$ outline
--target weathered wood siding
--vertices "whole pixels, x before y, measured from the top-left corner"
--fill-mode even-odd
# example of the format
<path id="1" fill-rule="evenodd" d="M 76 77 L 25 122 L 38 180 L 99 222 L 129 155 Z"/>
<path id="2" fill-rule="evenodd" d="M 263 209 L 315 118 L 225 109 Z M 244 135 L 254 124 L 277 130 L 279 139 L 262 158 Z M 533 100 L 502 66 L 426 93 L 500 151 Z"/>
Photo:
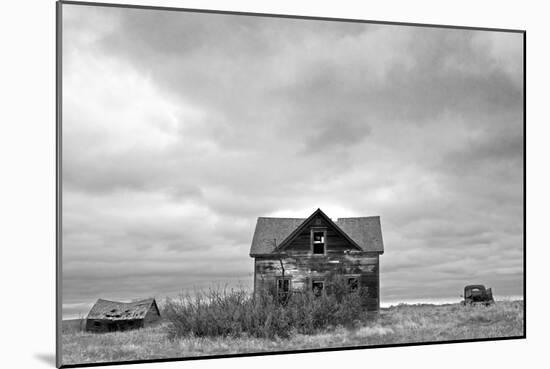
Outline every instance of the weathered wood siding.
<path id="1" fill-rule="evenodd" d="M 287 255 L 281 259 L 285 270 L 285 277 L 291 277 L 291 289 L 297 291 L 307 288 L 311 288 L 311 280 L 326 279 L 333 275 L 346 275 L 359 277 L 360 288 L 367 288 L 367 296 L 365 303 L 368 310 L 379 310 L 379 257 L 377 253 L 369 253 L 357 251 L 346 252 L 333 250 L 329 247 L 327 255 L 312 255 L 308 251 L 295 250 L 287 250 Z M 255 258 L 255 289 L 274 288 L 277 278 L 282 276 L 281 260 L 277 257 L 264 256 Z"/>
<path id="2" fill-rule="evenodd" d="M 154 303 L 143 318 L 144 319 L 123 319 L 119 320 L 101 319 L 86 319 L 86 331 L 100 333 L 118 331 L 123 331 L 141 328 L 157 323 L 161 317 L 157 306 Z"/>

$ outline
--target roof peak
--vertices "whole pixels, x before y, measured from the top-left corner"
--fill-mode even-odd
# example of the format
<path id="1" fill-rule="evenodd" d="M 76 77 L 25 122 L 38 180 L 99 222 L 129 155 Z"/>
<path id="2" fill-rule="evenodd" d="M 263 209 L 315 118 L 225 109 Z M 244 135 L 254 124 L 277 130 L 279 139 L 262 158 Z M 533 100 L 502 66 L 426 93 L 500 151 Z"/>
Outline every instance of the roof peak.
<path id="1" fill-rule="evenodd" d="M 374 216 L 367 216 L 347 217 L 342 217 L 336 218 L 337 220 L 354 219 L 373 219 L 380 218 L 379 214 Z M 256 219 L 280 219 L 299 220 L 304 220 L 308 218 L 290 217 L 271 217 L 261 216 Z"/>
<path id="2" fill-rule="evenodd" d="M 140 300 L 126 301 L 117 301 L 98 298 L 97 302 L 106 302 L 120 304 L 132 304 L 145 302 L 149 301 L 153 301 L 156 299 L 152 297 L 148 297 L 150 298 L 138 299 Z"/>
<path id="3" fill-rule="evenodd" d="M 294 240 L 307 224 L 315 218 L 319 216 L 327 221 L 329 225 L 333 227 L 341 236 L 345 238 L 354 246 L 361 251 L 361 246 L 359 245 L 348 235 L 327 215 L 319 208 L 315 211 L 306 219 L 286 238 L 274 249 L 274 251 L 281 250 L 287 247 L 288 244 Z"/>
<path id="4" fill-rule="evenodd" d="M 308 217 L 281 217 L 265 216 L 261 216 L 257 218 L 260 219 L 285 219 L 300 220 L 304 220 L 309 218 L 315 214 L 320 213 L 324 215 L 328 218 L 333 219 L 327 215 L 321 208 L 317 208 L 316 210 L 311 213 Z M 374 216 L 365 216 L 347 217 L 335 218 L 338 219 L 363 219 L 376 218 L 380 218 L 380 216 L 376 215 L 372 215 Z"/>

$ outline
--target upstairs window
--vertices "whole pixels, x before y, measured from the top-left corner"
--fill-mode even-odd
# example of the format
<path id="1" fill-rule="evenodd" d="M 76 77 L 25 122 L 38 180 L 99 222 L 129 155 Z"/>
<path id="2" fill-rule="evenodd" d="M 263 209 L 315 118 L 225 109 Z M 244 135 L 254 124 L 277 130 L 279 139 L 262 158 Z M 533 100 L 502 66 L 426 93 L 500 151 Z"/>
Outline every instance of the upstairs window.
<path id="1" fill-rule="evenodd" d="M 313 234 L 313 254 L 325 254 L 325 232 L 323 231 L 314 231 Z"/>

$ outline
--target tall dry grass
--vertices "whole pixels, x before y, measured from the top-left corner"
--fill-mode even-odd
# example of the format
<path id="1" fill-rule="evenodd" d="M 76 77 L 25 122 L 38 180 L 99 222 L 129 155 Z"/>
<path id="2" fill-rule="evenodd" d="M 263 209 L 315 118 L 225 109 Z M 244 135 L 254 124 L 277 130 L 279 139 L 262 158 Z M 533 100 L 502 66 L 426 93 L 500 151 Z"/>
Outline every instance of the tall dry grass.
<path id="1" fill-rule="evenodd" d="M 312 334 L 333 326 L 358 326 L 369 318 L 362 304 L 366 292 L 361 290 L 349 293 L 349 287 L 344 279 L 335 277 L 326 283 L 326 291 L 318 295 L 308 289 L 283 296 L 272 290 L 259 291 L 253 296 L 243 290 L 234 289 L 226 290 L 213 290 L 184 295 L 176 299 L 166 300 L 162 315 L 170 322 L 169 329 L 170 339 L 191 335 L 197 337 L 234 337 L 249 336 L 261 338 L 272 338 L 276 337 L 287 338 L 295 334 Z"/>

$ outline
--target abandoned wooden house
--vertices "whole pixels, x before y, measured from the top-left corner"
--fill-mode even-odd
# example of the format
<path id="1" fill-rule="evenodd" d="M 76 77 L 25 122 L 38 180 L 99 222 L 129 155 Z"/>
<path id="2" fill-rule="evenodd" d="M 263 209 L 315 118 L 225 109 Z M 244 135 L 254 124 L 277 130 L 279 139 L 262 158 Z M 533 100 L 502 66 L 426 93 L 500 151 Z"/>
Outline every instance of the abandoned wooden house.
<path id="1" fill-rule="evenodd" d="M 309 288 L 316 293 L 325 293 L 327 280 L 336 274 L 347 281 L 350 292 L 362 290 L 362 301 L 368 311 L 378 311 L 380 306 L 379 291 L 379 256 L 384 252 L 380 221 L 379 216 L 346 218 L 341 218 L 334 222 L 319 208 L 306 219 L 302 218 L 276 218 L 262 217 L 258 218 L 249 255 L 254 258 L 254 288 L 255 294 L 262 289 L 270 289 L 280 295 Z"/>
<path id="2" fill-rule="evenodd" d="M 154 298 L 149 298 L 142 300 L 129 303 L 110 301 L 99 298 L 90 311 L 86 319 L 86 331 L 102 333 L 103 332 L 121 331 L 146 327 L 152 325 L 160 320 L 160 311 Z"/>

